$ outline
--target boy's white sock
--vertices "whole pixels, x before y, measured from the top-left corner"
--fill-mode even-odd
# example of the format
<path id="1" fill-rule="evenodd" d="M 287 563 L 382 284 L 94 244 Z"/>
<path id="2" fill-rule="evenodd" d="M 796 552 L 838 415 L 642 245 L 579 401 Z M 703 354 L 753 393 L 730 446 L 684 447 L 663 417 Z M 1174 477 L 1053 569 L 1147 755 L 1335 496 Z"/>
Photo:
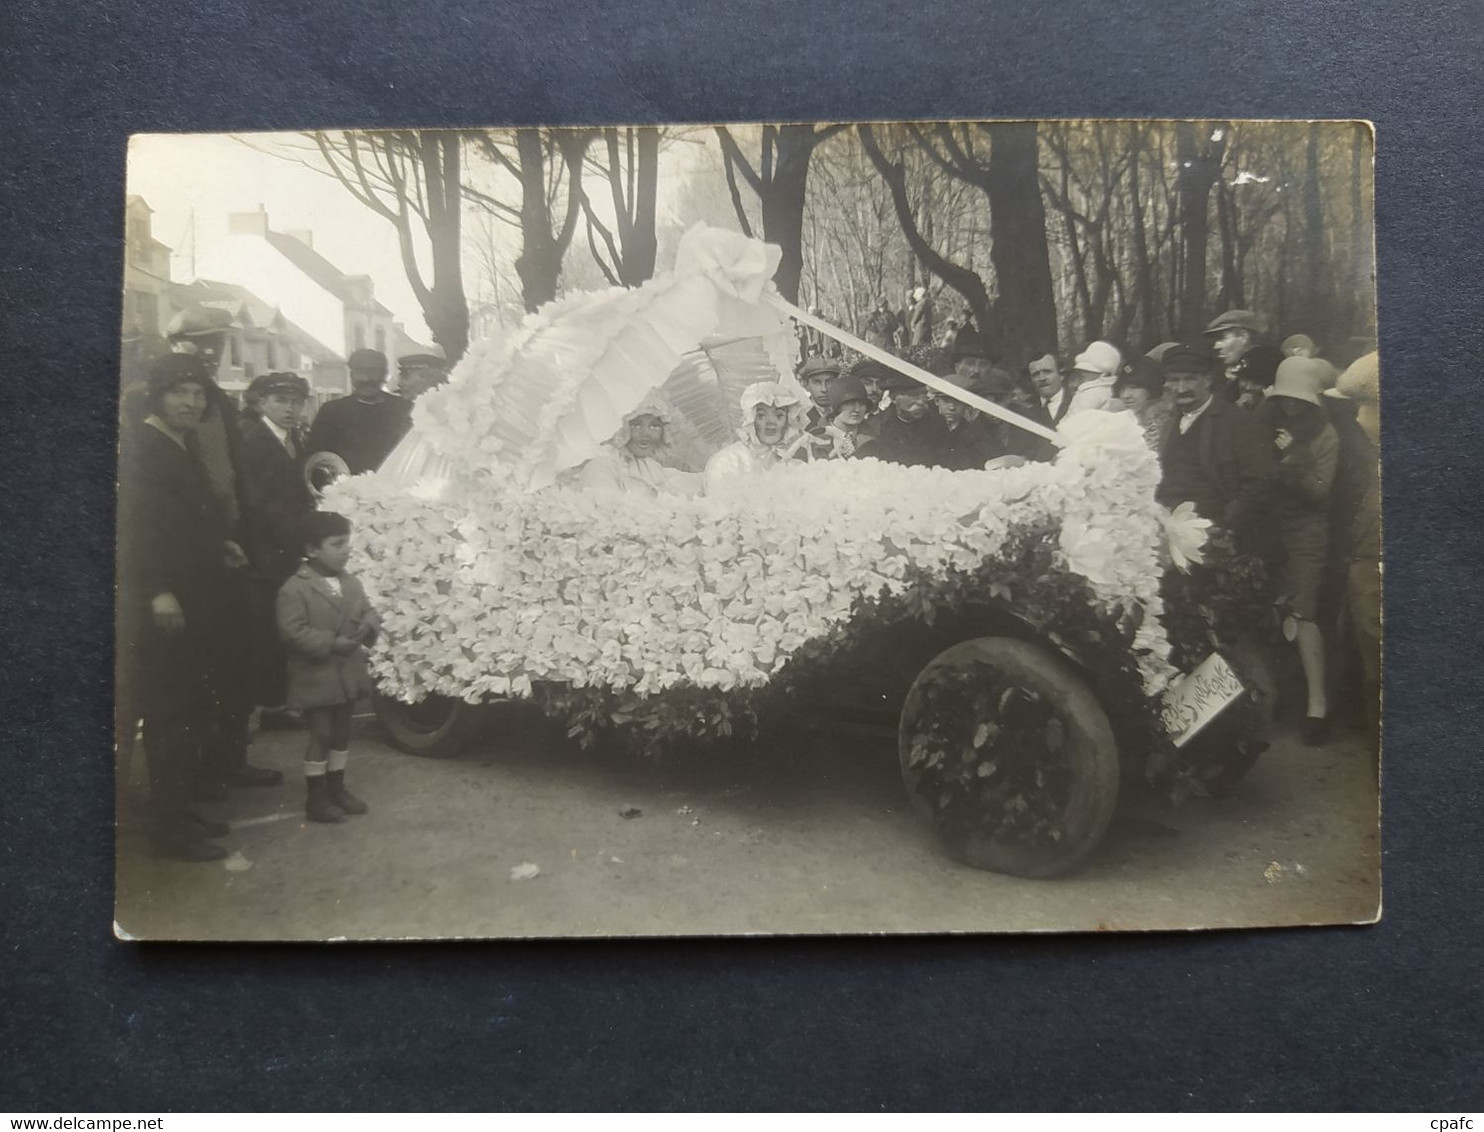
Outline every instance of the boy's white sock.
<path id="1" fill-rule="evenodd" d="M 327 772 L 328 766 L 326 761 L 314 761 L 306 760 L 304 764 L 304 771 L 306 778 L 323 777 Z"/>
<path id="2" fill-rule="evenodd" d="M 346 769 L 348 758 L 348 749 L 327 751 L 327 760 L 328 770 L 332 772 L 340 772 Z"/>

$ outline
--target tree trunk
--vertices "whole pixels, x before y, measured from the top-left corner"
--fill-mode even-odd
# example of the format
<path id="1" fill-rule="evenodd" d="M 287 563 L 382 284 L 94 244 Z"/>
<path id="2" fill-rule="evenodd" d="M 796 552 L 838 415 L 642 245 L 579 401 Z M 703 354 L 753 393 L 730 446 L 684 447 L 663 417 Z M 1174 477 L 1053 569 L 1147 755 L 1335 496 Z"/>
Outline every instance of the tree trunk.
<path id="1" fill-rule="evenodd" d="M 987 169 L 986 188 L 990 209 L 991 259 L 998 285 L 994 309 L 995 329 L 1009 362 L 1017 366 L 1031 357 L 1057 350 L 1057 322 L 1049 259 L 1044 207 L 1040 191 L 1037 128 L 1034 123 L 991 123 L 987 128 L 992 142 Z"/>
<path id="2" fill-rule="evenodd" d="M 545 159 L 540 129 L 524 128 L 515 131 L 522 199 L 521 210 L 522 250 L 514 264 L 522 283 L 523 300 L 527 311 L 532 312 L 555 298 L 560 271 L 560 258 L 556 250 L 551 228 L 551 214 L 547 203 Z"/>
<path id="3" fill-rule="evenodd" d="M 1179 122 L 1176 126 L 1181 222 L 1184 239 L 1184 285 L 1180 310 L 1179 330 L 1183 339 L 1197 338 L 1205 326 L 1206 273 L 1209 227 L 1208 210 L 1209 194 L 1219 176 L 1225 145 L 1226 131 L 1218 131 L 1219 136 L 1198 137 L 1197 130 L 1206 128 L 1203 123 Z"/>
<path id="4" fill-rule="evenodd" d="M 1221 241 L 1222 284 L 1220 305 L 1224 308 L 1242 308 L 1246 305 L 1239 261 L 1239 243 L 1238 220 L 1231 191 L 1225 185 L 1218 185 L 1216 192 L 1218 224 Z"/>
<path id="5" fill-rule="evenodd" d="M 632 228 L 624 248 L 624 282 L 630 286 L 636 286 L 652 277 L 655 269 L 657 252 L 656 215 L 660 132 L 656 127 L 642 127 L 635 130 L 634 189 L 630 202 L 633 219 Z"/>
<path id="6" fill-rule="evenodd" d="M 462 278 L 461 193 L 461 140 L 456 133 L 424 131 L 420 140 L 429 219 L 428 226 L 432 256 L 432 281 L 424 306 L 424 316 L 434 340 L 443 350 L 448 363 L 452 365 L 462 357 L 468 346 L 470 319 Z"/>
<path id="7" fill-rule="evenodd" d="M 782 256 L 774 281 L 780 294 L 790 302 L 797 303 L 803 264 L 802 233 L 809 163 L 817 139 L 813 125 L 784 125 L 778 130 L 772 175 L 761 201 L 764 239 L 781 247 Z"/>

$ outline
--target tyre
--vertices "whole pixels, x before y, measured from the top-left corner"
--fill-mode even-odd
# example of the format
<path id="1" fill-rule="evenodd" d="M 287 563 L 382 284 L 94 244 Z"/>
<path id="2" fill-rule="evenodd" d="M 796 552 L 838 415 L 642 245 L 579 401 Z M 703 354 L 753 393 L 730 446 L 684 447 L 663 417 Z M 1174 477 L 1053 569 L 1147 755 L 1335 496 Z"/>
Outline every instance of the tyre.
<path id="1" fill-rule="evenodd" d="M 951 856 L 977 868 L 1029 878 L 1050 878 L 1077 867 L 1100 843 L 1117 804 L 1120 776 L 1117 747 L 1109 721 L 1092 691 L 1069 663 L 1039 645 L 1004 637 L 987 637 L 960 643 L 935 656 L 919 673 L 904 702 L 897 733 L 903 782 L 915 807 L 931 821 Z"/>
<path id="2" fill-rule="evenodd" d="M 448 758 L 461 752 L 480 730 L 484 719 L 484 705 L 474 705 L 451 697 L 429 696 L 416 704 L 409 704 L 377 693 L 372 702 L 379 721 L 396 746 L 410 754 L 430 758 Z"/>

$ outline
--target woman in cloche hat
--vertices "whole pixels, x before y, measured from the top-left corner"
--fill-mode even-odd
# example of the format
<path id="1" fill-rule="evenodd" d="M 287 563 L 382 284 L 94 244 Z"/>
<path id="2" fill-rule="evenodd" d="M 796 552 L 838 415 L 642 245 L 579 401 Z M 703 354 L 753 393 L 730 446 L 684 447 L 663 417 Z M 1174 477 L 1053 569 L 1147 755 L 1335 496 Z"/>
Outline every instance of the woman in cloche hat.
<path id="1" fill-rule="evenodd" d="M 1296 641 L 1307 687 L 1307 708 L 1301 735 L 1306 745 L 1322 744 L 1328 718 L 1323 637 L 1317 620 L 1320 586 L 1325 571 L 1329 537 L 1329 499 L 1338 463 L 1339 443 L 1319 401 L 1327 367 L 1317 359 L 1294 356 L 1282 361 L 1261 410 L 1278 450 L 1273 505 L 1285 556 L 1279 575 L 1280 603 L 1286 607 L 1285 635 Z"/>

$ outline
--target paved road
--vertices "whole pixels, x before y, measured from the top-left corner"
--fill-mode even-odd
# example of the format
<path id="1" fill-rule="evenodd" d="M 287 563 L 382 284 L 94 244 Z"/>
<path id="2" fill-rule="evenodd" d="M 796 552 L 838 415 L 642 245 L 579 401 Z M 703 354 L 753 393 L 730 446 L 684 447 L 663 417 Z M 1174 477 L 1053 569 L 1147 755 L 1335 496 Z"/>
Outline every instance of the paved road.
<path id="1" fill-rule="evenodd" d="M 302 751 L 302 733 L 259 735 L 253 760 L 285 770 L 290 780 L 282 788 L 237 792 L 220 813 L 234 824 L 229 861 L 198 866 L 152 859 L 137 825 L 142 767 L 128 767 L 118 848 L 118 929 L 138 938 L 282 939 L 1144 929 L 1369 921 L 1379 906 L 1376 764 L 1359 734 L 1310 750 L 1284 734 L 1229 799 L 1192 799 L 1176 810 L 1148 797 L 1127 800 L 1106 841 L 1088 867 L 1068 879 L 1034 882 L 984 873 L 946 859 L 904 798 L 890 741 L 815 736 L 791 750 L 663 770 L 614 762 L 527 734 L 494 735 L 455 760 L 410 758 L 387 746 L 370 719 L 359 722 L 349 778 L 372 812 L 338 827 L 302 821 L 302 783 L 293 773 Z M 537 865 L 533 879 L 512 879 L 512 868 Z"/>

